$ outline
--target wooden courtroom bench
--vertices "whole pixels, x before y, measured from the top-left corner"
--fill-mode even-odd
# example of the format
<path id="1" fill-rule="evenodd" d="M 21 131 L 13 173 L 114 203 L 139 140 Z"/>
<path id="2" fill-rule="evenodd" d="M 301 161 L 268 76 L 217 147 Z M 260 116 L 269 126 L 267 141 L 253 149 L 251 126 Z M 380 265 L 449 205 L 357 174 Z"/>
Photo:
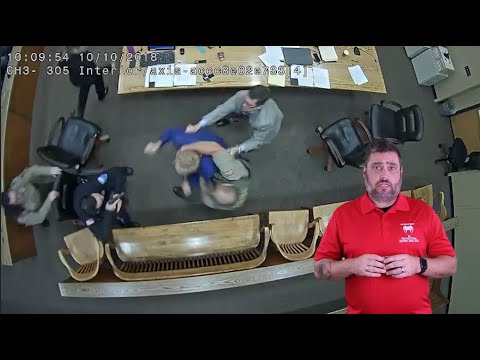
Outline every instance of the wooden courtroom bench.
<path id="1" fill-rule="evenodd" d="M 199 292 L 205 292 L 253 285 L 306 275 L 313 276 L 313 255 L 306 259 L 291 261 L 278 251 L 277 244 L 269 247 L 270 233 L 268 225 L 280 223 L 268 214 L 281 215 L 281 227 L 286 229 L 287 223 L 297 227 L 294 232 L 295 238 L 313 223 L 319 234 L 318 244 L 332 214 L 343 202 L 315 206 L 312 210 L 314 222 L 309 223 L 306 216 L 310 209 L 298 210 L 298 221 L 296 225 L 286 220 L 283 212 L 268 212 L 263 223 L 259 223 L 259 215 L 142 228 L 124 229 L 114 229 L 114 242 L 105 246 L 105 252 L 109 261 L 104 263 L 108 266 L 100 267 L 97 275 L 89 281 L 79 282 L 71 278 L 59 283 L 60 296 L 71 297 L 133 297 L 175 295 Z M 444 305 L 449 301 L 442 293 L 439 279 L 431 280 L 430 296 L 433 311 Z M 444 227 L 447 232 L 458 226 L 458 218 L 443 220 Z M 411 196 L 412 190 L 404 190 L 403 195 Z M 280 238 L 289 238 L 291 234 L 283 234 Z M 275 225 L 272 230 L 279 231 Z"/>
<path id="2" fill-rule="evenodd" d="M 176 278 L 219 273 L 256 268 L 265 261 L 271 233 L 267 227 L 263 228 L 263 237 L 258 214 L 245 216 L 214 220 L 201 221 L 139 228 L 119 229 L 113 229 L 114 244 L 105 244 L 105 252 L 116 276 L 123 280 L 152 280 Z"/>

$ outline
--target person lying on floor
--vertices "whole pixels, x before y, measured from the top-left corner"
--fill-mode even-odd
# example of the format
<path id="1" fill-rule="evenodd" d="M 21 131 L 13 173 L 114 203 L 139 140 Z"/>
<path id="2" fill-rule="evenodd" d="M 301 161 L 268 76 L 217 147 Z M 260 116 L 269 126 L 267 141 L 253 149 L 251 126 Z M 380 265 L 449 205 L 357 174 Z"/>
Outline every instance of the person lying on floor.
<path id="1" fill-rule="evenodd" d="M 74 208 L 79 218 L 91 231 L 98 239 L 107 242 L 111 240 L 111 230 L 114 225 L 125 228 L 141 226 L 137 222 L 133 222 L 125 207 L 126 193 L 126 177 L 133 175 L 133 169 L 128 167 L 114 167 L 102 173 L 97 177 L 79 185 L 74 192 Z"/>

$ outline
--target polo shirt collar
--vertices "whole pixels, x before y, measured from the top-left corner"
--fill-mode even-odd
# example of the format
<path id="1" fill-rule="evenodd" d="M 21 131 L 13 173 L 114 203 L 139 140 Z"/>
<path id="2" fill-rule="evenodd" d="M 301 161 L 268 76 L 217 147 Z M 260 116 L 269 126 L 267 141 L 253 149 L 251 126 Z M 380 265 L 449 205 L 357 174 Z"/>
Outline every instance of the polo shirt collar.
<path id="1" fill-rule="evenodd" d="M 400 193 L 398 196 L 396 201 L 390 209 L 392 211 L 409 211 L 410 207 L 408 201 L 404 195 Z M 364 194 L 361 198 L 361 210 L 363 214 L 365 214 L 376 209 L 376 206 L 370 198 L 366 190 Z"/>

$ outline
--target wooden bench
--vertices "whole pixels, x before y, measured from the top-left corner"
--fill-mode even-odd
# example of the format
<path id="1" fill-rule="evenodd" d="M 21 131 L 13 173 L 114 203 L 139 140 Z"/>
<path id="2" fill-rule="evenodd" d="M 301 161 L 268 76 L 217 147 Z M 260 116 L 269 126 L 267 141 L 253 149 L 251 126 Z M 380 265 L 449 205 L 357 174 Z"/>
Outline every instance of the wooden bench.
<path id="1" fill-rule="evenodd" d="M 320 230 L 318 220 L 309 221 L 309 209 L 304 210 L 282 211 L 275 211 L 269 212 L 269 221 L 271 232 L 271 236 L 272 240 L 281 254 L 287 259 L 291 261 L 297 261 L 309 258 L 314 254 Z M 309 228 L 314 228 L 313 236 L 309 239 L 307 236 Z"/>
<path id="2" fill-rule="evenodd" d="M 315 219 L 319 221 L 320 232 L 323 236 L 328 225 L 328 223 L 336 209 L 347 202 L 347 201 L 343 202 L 339 202 L 330 204 L 322 205 L 317 206 L 313 208 L 313 214 Z"/>
<path id="3" fill-rule="evenodd" d="M 67 248 L 58 250 L 58 255 L 62 263 L 67 269 L 72 277 L 76 280 L 81 282 L 90 280 L 96 276 L 104 257 L 104 252 L 103 245 L 92 233 L 87 227 L 81 230 L 66 236 L 64 238 Z M 75 270 L 69 265 L 64 255 L 70 255 L 80 266 Z"/>
<path id="4" fill-rule="evenodd" d="M 257 267 L 265 261 L 271 233 L 267 227 L 261 229 L 259 215 L 250 215 L 223 219 L 164 225 L 140 228 L 120 229 L 113 229 L 114 244 L 105 244 L 105 252 L 116 276 L 123 280 L 152 280 L 167 279 L 210 274 L 250 269 Z"/>

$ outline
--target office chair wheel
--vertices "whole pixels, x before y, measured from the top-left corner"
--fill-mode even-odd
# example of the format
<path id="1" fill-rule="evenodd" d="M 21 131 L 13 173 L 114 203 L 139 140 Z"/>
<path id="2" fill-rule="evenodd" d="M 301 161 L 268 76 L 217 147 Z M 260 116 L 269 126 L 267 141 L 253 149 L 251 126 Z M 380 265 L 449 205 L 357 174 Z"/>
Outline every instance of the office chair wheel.
<path id="1" fill-rule="evenodd" d="M 319 128 L 318 126 L 315 130 L 315 132 L 320 133 L 324 130 L 319 126 Z"/>
<path id="2" fill-rule="evenodd" d="M 103 134 L 105 135 L 101 135 L 99 139 L 100 142 L 108 142 L 106 143 L 110 142 L 110 136 L 107 134 Z"/>

